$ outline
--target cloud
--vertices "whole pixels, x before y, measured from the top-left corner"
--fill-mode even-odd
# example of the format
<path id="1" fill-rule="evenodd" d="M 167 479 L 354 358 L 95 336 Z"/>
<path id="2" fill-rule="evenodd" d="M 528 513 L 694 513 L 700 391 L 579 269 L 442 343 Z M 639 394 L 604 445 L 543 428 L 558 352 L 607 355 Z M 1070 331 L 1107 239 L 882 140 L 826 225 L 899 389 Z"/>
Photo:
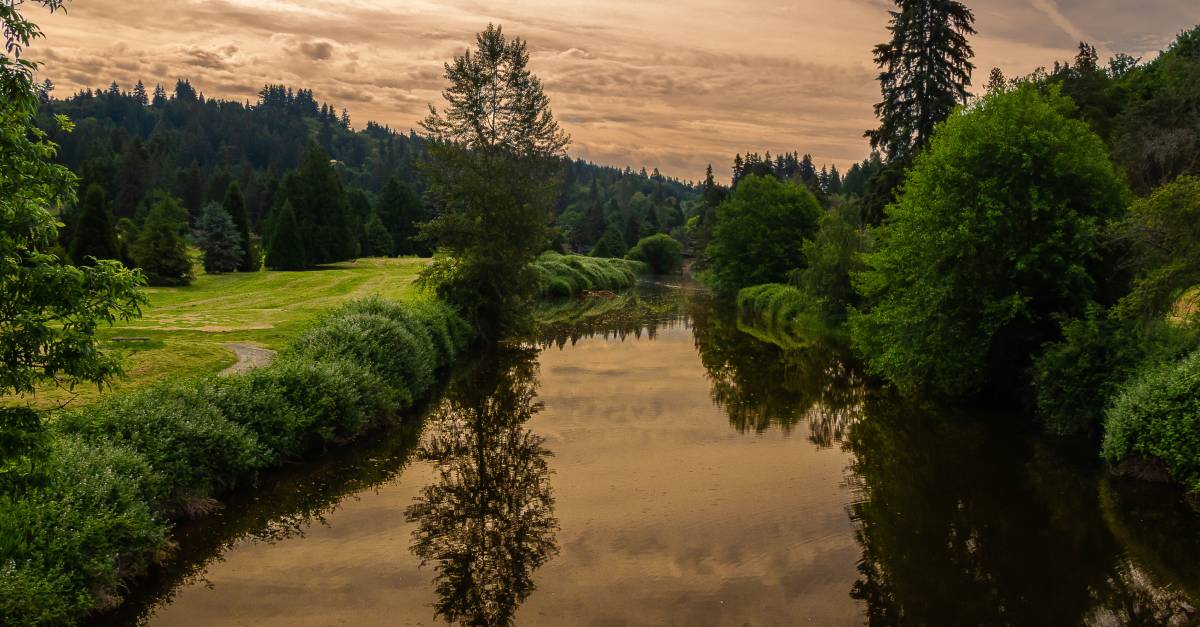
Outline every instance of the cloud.
<path id="1" fill-rule="evenodd" d="M 330 42 L 317 41 L 315 42 L 303 42 L 299 44 L 299 50 L 301 54 L 313 60 L 326 60 L 331 58 L 333 50 L 333 46 Z"/>
<path id="2" fill-rule="evenodd" d="M 313 89 L 319 99 L 348 109 L 356 125 L 372 119 L 396 128 L 413 128 L 431 103 L 441 107 L 444 62 L 473 45 L 475 33 L 491 22 L 502 24 L 507 34 L 528 40 L 533 71 L 542 79 L 556 115 L 573 138 L 572 155 L 619 166 L 658 167 L 669 175 L 696 180 L 708 163 L 725 172 L 733 152 L 801 150 L 843 169 L 869 152 L 861 133 L 876 124 L 871 107 L 880 97 L 869 50 L 885 38 L 890 0 L 800 1 L 780 4 L 777 0 L 676 0 L 657 4 L 636 0 L 462 0 L 397 2 L 390 0 L 126 0 L 76 3 L 69 14 L 43 15 L 40 24 L 48 37 L 30 50 L 32 56 L 48 62 L 43 72 L 59 85 L 59 95 L 111 82 L 171 85 L 184 76 L 209 96 L 251 100 L 260 85 L 273 81 Z M 1140 54 L 1155 49 L 1195 18 L 1195 0 L 970 0 L 980 34 L 973 39 L 981 76 L 997 65 L 1012 77 L 1075 55 L 1077 40 L 1095 36 L 1100 46 Z"/>

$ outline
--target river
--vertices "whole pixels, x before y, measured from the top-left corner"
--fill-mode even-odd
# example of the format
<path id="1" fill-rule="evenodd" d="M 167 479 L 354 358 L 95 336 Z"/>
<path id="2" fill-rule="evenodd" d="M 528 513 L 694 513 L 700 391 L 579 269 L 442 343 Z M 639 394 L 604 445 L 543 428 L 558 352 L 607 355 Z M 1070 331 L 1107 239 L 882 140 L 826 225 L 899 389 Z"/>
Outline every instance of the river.
<path id="1" fill-rule="evenodd" d="M 689 286 L 656 285 L 612 299 L 565 303 L 543 314 L 553 320 L 536 342 L 468 360 L 411 424 L 334 452 L 316 463 L 273 473 L 211 517 L 179 527 L 180 549 L 121 608 L 98 623 L 170 625 L 425 625 L 448 621 L 470 624 L 718 625 L 995 624 L 1046 625 L 1195 624 L 1200 597 L 1200 517 L 1173 488 L 1111 480 L 1095 458 L 1095 445 L 1037 438 L 1020 416 L 967 414 L 904 401 L 867 384 L 836 342 L 775 337 L 740 323 Z"/>

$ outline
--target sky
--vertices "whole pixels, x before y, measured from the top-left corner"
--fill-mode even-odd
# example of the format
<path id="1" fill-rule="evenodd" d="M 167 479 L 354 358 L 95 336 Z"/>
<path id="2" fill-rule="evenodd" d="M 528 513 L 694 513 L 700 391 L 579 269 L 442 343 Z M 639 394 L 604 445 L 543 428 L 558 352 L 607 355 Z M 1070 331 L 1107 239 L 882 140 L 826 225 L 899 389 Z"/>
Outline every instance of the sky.
<path id="1" fill-rule="evenodd" d="M 56 97 L 116 81 L 127 90 L 138 80 L 171 88 L 177 78 L 187 78 L 207 96 L 251 101 L 266 82 L 314 89 L 317 98 L 348 109 L 357 128 L 371 120 L 403 130 L 416 127 L 430 104 L 440 105 L 444 62 L 466 50 L 489 21 L 529 43 L 532 69 L 543 81 L 557 120 L 573 138 L 570 155 L 609 165 L 654 168 L 686 180 L 699 179 L 710 162 L 718 173 L 728 168 L 734 153 L 799 151 L 844 169 L 870 152 L 862 131 L 875 125 L 872 106 L 880 97 L 870 50 L 885 38 L 890 0 L 500 0 L 484 1 L 362 0 L 72 0 L 67 13 L 35 16 L 47 37 L 29 50 L 28 57 L 45 63 L 42 74 L 56 83 Z M 976 83 L 982 86 L 993 66 L 1013 77 L 1073 56 L 1081 39 L 1094 43 L 1105 56 L 1119 51 L 1149 59 L 1183 30 L 1200 23 L 1198 0 L 966 0 L 976 16 Z"/>

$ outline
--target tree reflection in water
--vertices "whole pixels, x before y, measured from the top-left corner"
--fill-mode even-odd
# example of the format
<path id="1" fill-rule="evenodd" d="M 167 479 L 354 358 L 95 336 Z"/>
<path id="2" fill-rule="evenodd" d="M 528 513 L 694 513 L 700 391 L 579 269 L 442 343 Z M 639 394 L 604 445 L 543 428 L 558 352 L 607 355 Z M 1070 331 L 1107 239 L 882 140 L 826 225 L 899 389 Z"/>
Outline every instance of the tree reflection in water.
<path id="1" fill-rule="evenodd" d="M 771 331 L 738 322 L 731 311 L 718 309 L 712 302 L 698 299 L 691 308 L 696 346 L 711 383 L 713 401 L 725 410 L 732 426 L 740 432 L 761 433 L 774 427 L 788 432 L 803 421 L 809 425 L 811 442 L 824 449 L 841 440 L 848 427 L 861 418 L 865 383 L 847 358 L 847 351 L 832 338 L 814 338 L 804 343 L 792 338 L 773 338 Z"/>
<path id="2" fill-rule="evenodd" d="M 487 356 L 456 381 L 441 408 L 432 415 L 418 457 L 435 464 L 435 477 L 406 511 L 407 519 L 418 526 L 413 533 L 412 551 L 425 563 L 435 564 L 435 616 L 451 622 L 474 625 L 504 625 L 513 623 L 517 608 L 535 588 L 533 573 L 558 552 L 556 537 L 557 528 L 547 460 L 551 453 L 543 445 L 543 439 L 524 427 L 526 422 L 538 411 L 536 351 L 523 349 Z"/>

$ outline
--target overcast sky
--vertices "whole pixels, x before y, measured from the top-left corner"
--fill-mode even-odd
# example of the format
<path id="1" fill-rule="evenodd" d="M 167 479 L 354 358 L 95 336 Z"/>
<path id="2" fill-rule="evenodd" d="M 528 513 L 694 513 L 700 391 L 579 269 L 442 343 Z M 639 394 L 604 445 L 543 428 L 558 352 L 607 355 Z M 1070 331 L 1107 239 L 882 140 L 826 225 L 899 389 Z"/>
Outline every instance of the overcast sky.
<path id="1" fill-rule="evenodd" d="M 493 21 L 530 44 L 533 71 L 542 78 L 558 120 L 574 138 L 570 154 L 605 164 L 660 167 L 664 173 L 687 179 L 700 178 L 707 162 L 723 173 L 734 152 L 799 150 L 844 167 L 869 151 L 861 132 L 873 125 L 872 106 L 879 98 L 870 49 L 886 37 L 888 0 L 494 0 L 489 2 L 405 0 L 72 0 L 68 14 L 36 15 L 48 38 L 30 50 L 30 57 L 42 60 L 61 97 L 80 88 L 105 86 L 114 79 L 126 89 L 138 80 L 170 86 L 184 76 L 208 96 L 252 100 L 265 82 L 314 88 L 317 98 L 348 109 L 356 127 L 371 119 L 405 130 L 416 125 L 429 103 L 440 104 L 443 62 L 473 43 L 473 34 Z M 1200 22 L 1200 0 L 966 0 L 976 14 L 977 83 L 985 83 L 990 68 L 999 66 L 1011 77 L 1074 55 L 1078 40 L 1094 42 L 1104 54 L 1121 52 L 1150 57 L 1182 30 Z"/>

